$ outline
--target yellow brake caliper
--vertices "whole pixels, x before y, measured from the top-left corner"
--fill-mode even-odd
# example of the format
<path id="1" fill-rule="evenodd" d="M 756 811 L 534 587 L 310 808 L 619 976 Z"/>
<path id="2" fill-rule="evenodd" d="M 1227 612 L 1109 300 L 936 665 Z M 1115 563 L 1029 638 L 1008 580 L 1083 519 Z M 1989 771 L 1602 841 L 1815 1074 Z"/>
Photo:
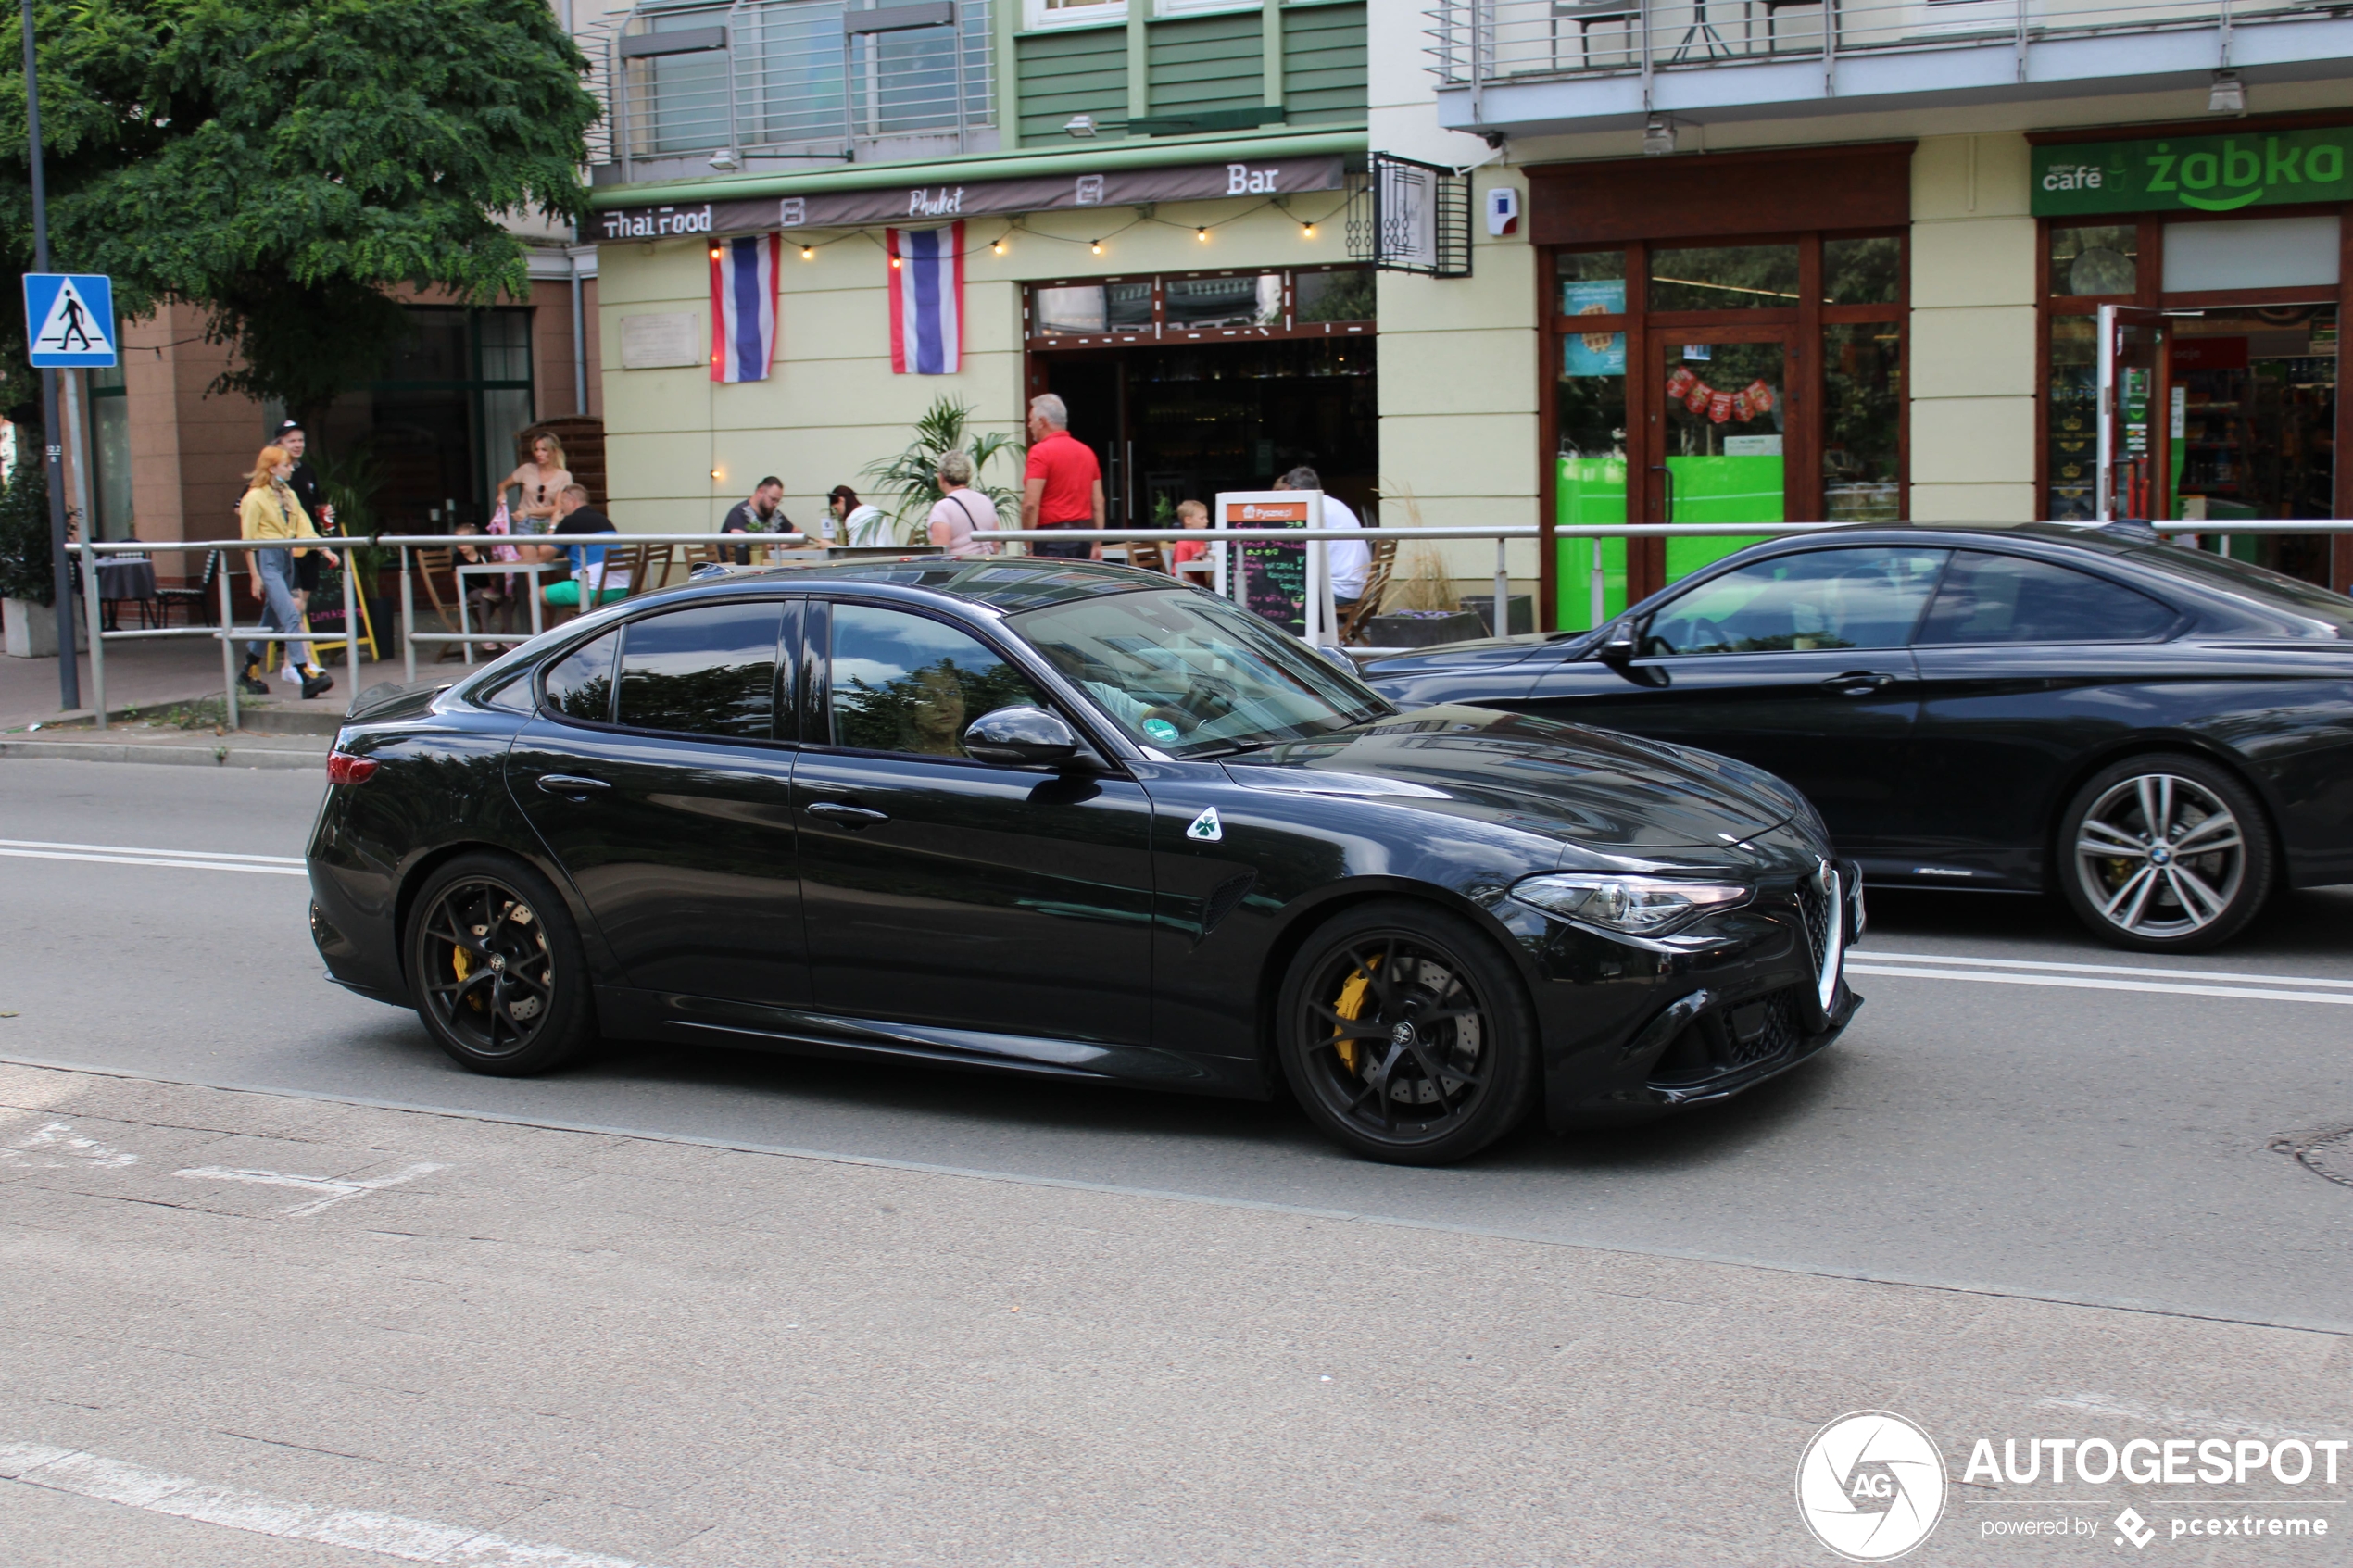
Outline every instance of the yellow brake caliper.
<path id="1" fill-rule="evenodd" d="M 1380 961 L 1377 957 L 1353 974 L 1344 985 L 1333 1011 L 1352 1022 L 1359 1019 L 1369 986 L 1369 970 Z M 1351 1073 L 1357 1070 L 1356 1041 L 1342 1037 L 1341 1032 L 1336 1028 L 1334 1038 L 1335 1049 Z"/>

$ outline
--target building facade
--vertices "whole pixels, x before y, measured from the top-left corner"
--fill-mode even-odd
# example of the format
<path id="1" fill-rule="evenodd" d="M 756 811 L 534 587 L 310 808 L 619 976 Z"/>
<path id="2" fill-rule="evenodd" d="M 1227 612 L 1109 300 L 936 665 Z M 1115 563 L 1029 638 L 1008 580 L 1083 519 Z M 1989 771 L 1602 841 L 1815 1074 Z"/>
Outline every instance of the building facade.
<path id="1" fill-rule="evenodd" d="M 1174 495 L 1257 484 L 1298 460 L 1388 521 L 1540 526 L 1656 521 L 2086 519 L 2102 510 L 2104 417 L 2108 515 L 2209 521 L 2208 544 L 2343 588 L 2353 551 L 2324 539 L 2229 537 L 2232 520 L 2347 516 L 2353 480 L 2334 463 L 2353 19 L 2317 6 L 1935 0 L 1829 8 L 1791 0 L 1258 4 L 891 5 L 778 0 L 727 8 L 645 5 L 611 20 L 599 81 L 611 107 L 597 193 L 614 514 L 625 527 L 701 527 L 771 471 L 786 480 L 788 515 L 812 521 L 824 492 L 905 445 L 913 420 L 943 395 L 1013 432 L 1027 393 L 1061 391 L 1104 464 L 1119 521 L 1152 521 Z M 1731 541 L 1515 544 L 1510 571 L 1553 625 L 1578 626 L 1735 546 Z M 889 232 L 963 218 L 964 360 L 952 376 L 893 372 Z M 709 362 L 713 240 L 783 234 L 774 362 L 764 382 L 713 382 Z M 1436 266 L 1365 213 L 1392 157 L 1455 172 L 1470 215 L 1466 266 Z M 1454 547 L 1455 575 L 1485 583 L 1491 546 Z"/>

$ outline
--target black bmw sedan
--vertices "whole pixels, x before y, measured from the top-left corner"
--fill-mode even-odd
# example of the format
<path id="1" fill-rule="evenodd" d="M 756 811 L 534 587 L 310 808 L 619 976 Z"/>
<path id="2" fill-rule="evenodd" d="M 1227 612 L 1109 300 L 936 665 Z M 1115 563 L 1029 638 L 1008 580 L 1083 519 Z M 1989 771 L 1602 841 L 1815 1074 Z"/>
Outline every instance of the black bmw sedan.
<path id="1" fill-rule="evenodd" d="M 2051 525 L 1846 529 L 1758 545 L 1671 586 L 1594 633 L 1464 645 L 1369 663 L 1366 680 L 1401 707 L 1468 702 L 1722 751 L 1801 788 L 1872 884 L 2063 894 L 2088 927 L 2115 945 L 2152 951 L 2209 948 L 2241 930 L 2276 889 L 2353 883 L 2353 600 L 2255 566 L 2160 541 L 2143 524 L 2094 529 Z"/>
<path id="2" fill-rule="evenodd" d="M 557 1067 L 599 1035 L 910 1061 L 1257 1098 L 1288 1090 L 1344 1147 L 1377 1159 L 1430 1164 L 1466 1157 L 1541 1107 L 1554 1127 L 1642 1117 L 1737 1093 L 1828 1046 L 1857 1006 L 1843 981 L 1843 950 L 1862 927 L 1859 884 L 1802 797 L 1754 768 L 1701 752 L 1488 709 L 1448 705 L 1404 716 L 1346 671 L 1214 596 L 1127 569 L 1050 560 L 927 560 L 786 572 L 731 571 L 582 617 L 454 686 L 358 707 L 340 735 L 308 853 L 315 939 L 334 981 L 416 1012 L 448 1054 L 476 1071 L 521 1074 Z"/>

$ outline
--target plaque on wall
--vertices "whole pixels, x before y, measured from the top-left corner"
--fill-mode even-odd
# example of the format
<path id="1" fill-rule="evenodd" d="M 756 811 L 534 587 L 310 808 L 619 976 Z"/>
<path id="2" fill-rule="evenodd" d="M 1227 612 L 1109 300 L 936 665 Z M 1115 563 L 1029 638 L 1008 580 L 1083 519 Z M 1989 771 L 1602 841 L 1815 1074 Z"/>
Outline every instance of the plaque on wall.
<path id="1" fill-rule="evenodd" d="M 699 314 L 692 311 L 622 317 L 622 365 L 624 370 L 703 365 L 707 351 L 701 338 Z"/>

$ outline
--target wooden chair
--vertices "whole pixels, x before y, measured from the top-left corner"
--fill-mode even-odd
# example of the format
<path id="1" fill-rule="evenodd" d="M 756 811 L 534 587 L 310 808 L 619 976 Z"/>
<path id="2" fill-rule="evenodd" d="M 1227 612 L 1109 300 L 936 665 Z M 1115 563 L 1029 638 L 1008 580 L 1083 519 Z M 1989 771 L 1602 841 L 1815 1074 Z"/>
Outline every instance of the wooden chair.
<path id="1" fill-rule="evenodd" d="M 623 580 L 623 597 L 653 591 L 666 584 L 674 555 L 674 546 L 665 544 L 639 544 L 609 546 L 604 558 L 606 583 L 609 587 L 616 578 Z"/>
<path id="2" fill-rule="evenodd" d="M 419 548 L 413 555 L 414 569 L 422 584 L 432 610 L 444 632 L 454 633 L 461 630 L 448 605 L 457 598 L 457 580 L 454 575 L 454 549 L 450 547 Z M 464 660 L 465 645 L 449 643 L 440 645 L 434 658 L 436 662 L 452 659 Z M 451 589 L 450 600 L 444 600 L 441 585 L 442 579 L 447 579 Z M 494 640 L 486 635 L 484 642 Z"/>
<path id="3" fill-rule="evenodd" d="M 1169 570 L 1163 543 L 1158 541 L 1129 541 L 1127 546 L 1127 565 L 1165 574 Z"/>
<path id="4" fill-rule="evenodd" d="M 1379 611 L 1380 602 L 1394 567 L 1398 542 L 1392 539 L 1376 542 L 1372 546 L 1371 558 L 1365 587 L 1353 608 L 1346 612 L 1339 630 L 1340 641 L 1344 644 L 1358 640 L 1362 623 Z"/>

